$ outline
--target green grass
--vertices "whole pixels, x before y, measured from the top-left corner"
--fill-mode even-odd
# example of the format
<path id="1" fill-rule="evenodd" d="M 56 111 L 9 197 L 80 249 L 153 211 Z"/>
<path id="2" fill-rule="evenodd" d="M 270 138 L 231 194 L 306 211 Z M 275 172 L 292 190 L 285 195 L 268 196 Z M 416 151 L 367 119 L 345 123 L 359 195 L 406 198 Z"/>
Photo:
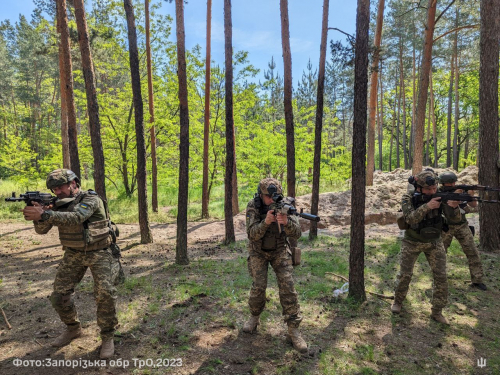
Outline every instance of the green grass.
<path id="1" fill-rule="evenodd" d="M 126 196 L 120 184 L 118 184 L 118 190 L 111 184 L 107 184 L 107 196 L 112 219 L 117 223 L 138 223 L 137 192 L 131 197 Z M 149 213 L 150 222 L 165 223 L 175 222 L 177 215 L 177 206 L 178 188 L 174 186 L 167 186 L 160 183 L 158 194 L 159 209 L 156 213 L 152 211 L 151 202 L 151 186 L 148 187 Z M 224 185 L 212 187 L 209 205 L 210 220 L 222 220 L 224 216 Z M 202 196 L 201 186 L 190 186 L 188 193 L 188 221 L 201 220 Z M 24 221 L 19 211 L 24 207 L 24 203 L 8 203 L 0 199 L 0 220 L 5 222 L 14 221 Z M 240 210 L 244 210 L 248 202 L 255 193 L 255 184 L 242 183 L 238 187 L 238 197 Z M 12 192 L 16 192 L 16 196 L 26 192 L 26 188 L 10 180 L 0 180 L 0 197 L 10 197 Z M 348 186 L 342 181 L 322 187 L 321 192 L 345 190 Z M 44 180 L 37 180 L 29 187 L 29 191 L 36 191 L 47 192 Z M 311 190 L 308 184 L 298 186 L 297 195 L 308 194 Z M 82 189 L 94 189 L 93 180 L 84 180 Z"/>

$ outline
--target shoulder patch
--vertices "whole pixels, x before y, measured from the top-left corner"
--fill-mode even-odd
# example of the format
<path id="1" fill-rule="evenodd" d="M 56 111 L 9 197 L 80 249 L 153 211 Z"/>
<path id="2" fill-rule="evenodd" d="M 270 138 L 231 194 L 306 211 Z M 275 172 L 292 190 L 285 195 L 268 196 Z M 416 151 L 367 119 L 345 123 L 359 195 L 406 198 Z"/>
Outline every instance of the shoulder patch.
<path id="1" fill-rule="evenodd" d="M 82 203 L 81 202 L 80 207 L 84 209 L 88 209 L 89 208 L 88 204 L 84 203 Z"/>

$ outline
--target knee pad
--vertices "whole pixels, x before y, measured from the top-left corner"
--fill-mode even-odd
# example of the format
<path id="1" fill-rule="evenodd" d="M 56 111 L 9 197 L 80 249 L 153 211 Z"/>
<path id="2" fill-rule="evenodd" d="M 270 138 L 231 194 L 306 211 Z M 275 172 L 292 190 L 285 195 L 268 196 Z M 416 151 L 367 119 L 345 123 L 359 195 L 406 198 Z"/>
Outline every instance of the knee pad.
<path id="1" fill-rule="evenodd" d="M 72 293 L 65 295 L 55 292 L 53 292 L 50 297 L 50 299 L 51 303 L 54 308 L 71 306 L 73 303 L 73 296 L 74 294 Z"/>

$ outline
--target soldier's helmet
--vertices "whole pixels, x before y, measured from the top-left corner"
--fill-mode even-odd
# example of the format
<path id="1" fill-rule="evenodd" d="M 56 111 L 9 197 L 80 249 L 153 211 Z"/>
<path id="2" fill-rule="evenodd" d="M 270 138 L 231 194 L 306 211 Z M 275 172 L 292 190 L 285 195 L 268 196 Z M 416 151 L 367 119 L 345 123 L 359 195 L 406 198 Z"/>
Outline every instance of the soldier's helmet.
<path id="1" fill-rule="evenodd" d="M 457 182 L 457 178 L 456 174 L 450 171 L 446 171 L 448 172 L 444 172 L 439 175 L 439 182 L 442 184 L 448 183 L 452 183 Z"/>
<path id="2" fill-rule="evenodd" d="M 282 194 L 282 187 L 278 180 L 277 180 L 273 178 L 265 178 L 260 181 L 258 187 L 258 193 L 260 194 L 271 195 L 275 190 L 277 194 Z M 273 185 L 274 187 L 276 189 L 273 189 Z"/>
<path id="3" fill-rule="evenodd" d="M 432 171 L 428 170 L 424 170 L 415 176 L 416 184 L 421 187 L 426 188 L 430 187 L 437 184 L 437 178 L 436 174 Z"/>
<path id="4" fill-rule="evenodd" d="M 80 187 L 80 181 L 76 174 L 72 171 L 68 169 L 58 169 L 51 172 L 48 176 L 46 180 L 46 184 L 47 188 L 51 190 L 57 187 L 70 182 L 76 179 L 77 186 Z"/>

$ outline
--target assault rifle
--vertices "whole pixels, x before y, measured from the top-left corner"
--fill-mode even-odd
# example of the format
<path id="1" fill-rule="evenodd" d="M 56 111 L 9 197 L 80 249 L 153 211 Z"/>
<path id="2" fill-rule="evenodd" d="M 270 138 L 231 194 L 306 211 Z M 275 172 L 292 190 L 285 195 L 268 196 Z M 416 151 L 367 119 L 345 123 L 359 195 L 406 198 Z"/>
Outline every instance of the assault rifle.
<path id="1" fill-rule="evenodd" d="M 493 191 L 500 192 L 500 188 L 495 188 L 487 186 L 479 185 L 457 185 L 453 186 L 441 186 L 441 190 L 444 192 L 453 192 L 456 190 L 460 190 L 467 191 L 471 190 L 484 191 Z"/>
<path id="2" fill-rule="evenodd" d="M 43 206 L 48 206 L 54 203 L 57 197 L 53 196 L 49 193 L 42 193 L 38 191 L 29 191 L 17 197 L 15 192 L 13 192 L 11 197 L 5 199 L 6 202 L 19 202 L 24 201 L 27 206 L 33 206 L 33 202 L 36 202 Z"/>
<path id="3" fill-rule="evenodd" d="M 500 200 L 486 200 L 481 198 L 477 196 L 472 196 L 468 194 L 464 193 L 444 192 L 438 192 L 432 195 L 427 195 L 417 192 L 413 194 L 413 199 L 417 206 L 419 206 L 430 201 L 431 199 L 439 197 L 441 198 L 441 202 L 453 201 L 466 202 L 470 202 L 474 201 L 488 203 L 500 203 Z"/>

